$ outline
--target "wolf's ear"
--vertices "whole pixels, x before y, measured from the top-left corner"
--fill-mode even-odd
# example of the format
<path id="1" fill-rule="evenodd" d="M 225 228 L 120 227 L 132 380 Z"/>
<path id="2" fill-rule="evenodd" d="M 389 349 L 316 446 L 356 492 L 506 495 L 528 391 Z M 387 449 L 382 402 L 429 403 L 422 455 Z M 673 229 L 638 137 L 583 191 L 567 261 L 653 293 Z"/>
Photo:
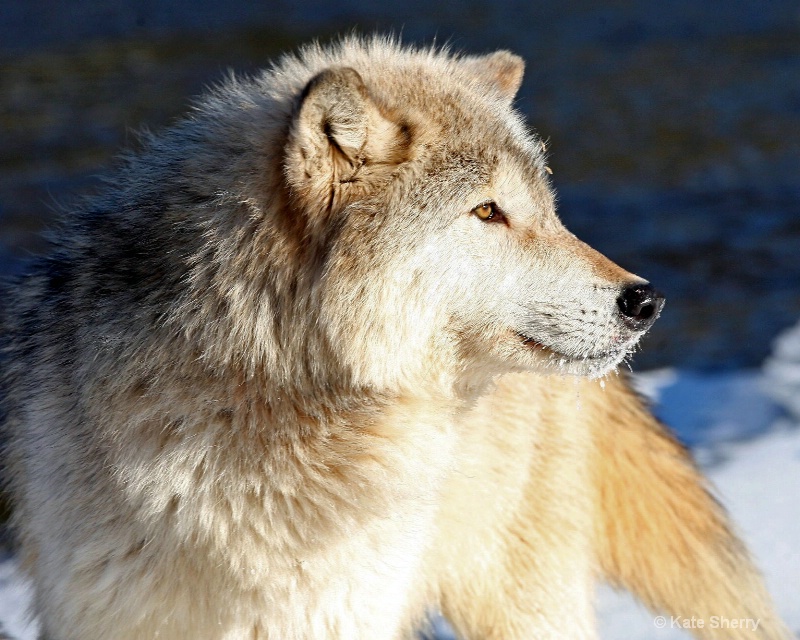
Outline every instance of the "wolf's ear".
<path id="1" fill-rule="evenodd" d="M 403 137 L 402 128 L 384 116 L 373 101 L 360 75 L 353 68 L 340 67 L 326 69 L 312 79 L 301 94 L 299 106 L 290 129 L 285 169 L 288 182 L 295 194 L 315 201 L 322 205 L 321 197 L 329 208 L 343 197 L 345 190 L 352 192 L 368 180 L 370 165 L 390 166 L 401 161 L 399 151 Z"/>
<path id="2" fill-rule="evenodd" d="M 479 56 L 470 56 L 463 59 L 463 63 L 467 65 L 469 71 L 485 83 L 495 86 L 502 95 L 507 98 L 509 102 L 514 98 L 522 82 L 525 64 L 522 58 L 508 51 L 501 50 L 490 54 Z"/>

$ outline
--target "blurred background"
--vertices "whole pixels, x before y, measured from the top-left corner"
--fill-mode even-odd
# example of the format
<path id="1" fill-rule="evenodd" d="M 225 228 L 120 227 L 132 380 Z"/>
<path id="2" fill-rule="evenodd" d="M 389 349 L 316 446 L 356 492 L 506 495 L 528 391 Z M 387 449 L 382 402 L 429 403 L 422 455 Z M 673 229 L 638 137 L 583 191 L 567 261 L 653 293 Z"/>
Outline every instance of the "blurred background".
<path id="1" fill-rule="evenodd" d="M 526 78 L 516 104 L 549 144 L 562 217 L 572 231 L 622 265 L 652 281 L 668 297 L 665 312 L 633 363 L 637 369 L 668 365 L 707 370 L 757 366 L 768 353 L 773 336 L 800 317 L 800 4 L 797 0 L 733 0 L 725 3 L 675 0 L 437 2 L 410 0 L 394 5 L 358 0 L 265 1 L 151 0 L 0 0 L 0 274 L 18 270 L 21 259 L 40 246 L 36 233 L 52 219 L 55 211 L 92 187 L 119 149 L 134 144 L 136 130 L 163 128 L 186 110 L 190 98 L 231 70 L 248 73 L 266 65 L 276 55 L 312 38 L 324 40 L 349 32 L 393 31 L 409 43 L 444 43 L 475 53 L 508 47 L 527 59 Z"/>
<path id="2" fill-rule="evenodd" d="M 536 131 L 549 142 L 561 217 L 573 232 L 623 266 L 651 280 L 667 297 L 666 309 L 633 361 L 635 371 L 675 368 L 640 378 L 644 390 L 662 401 L 658 411 L 671 423 L 725 490 L 734 515 L 764 566 L 782 612 L 800 629 L 799 499 L 794 496 L 800 473 L 800 330 L 785 331 L 800 319 L 800 0 L 627 0 L 591 1 L 497 0 L 493 2 L 410 0 L 392 5 L 364 0 L 225 0 L 0 0 L 0 276 L 20 271 L 26 258 L 43 247 L 37 234 L 53 220 L 57 210 L 93 188 L 119 149 L 135 144 L 137 129 L 161 129 L 185 112 L 191 98 L 231 70 L 247 73 L 269 64 L 276 55 L 311 39 L 328 40 L 346 32 L 393 32 L 409 43 L 445 44 L 474 54 L 507 48 L 527 59 L 526 77 L 516 103 Z M 613 638 L 656 637 L 650 618 L 634 633 L 631 615 L 606 602 L 601 619 Z M 0 563 L 0 620 L 9 625 L 28 597 L 14 586 L 15 568 Z"/>

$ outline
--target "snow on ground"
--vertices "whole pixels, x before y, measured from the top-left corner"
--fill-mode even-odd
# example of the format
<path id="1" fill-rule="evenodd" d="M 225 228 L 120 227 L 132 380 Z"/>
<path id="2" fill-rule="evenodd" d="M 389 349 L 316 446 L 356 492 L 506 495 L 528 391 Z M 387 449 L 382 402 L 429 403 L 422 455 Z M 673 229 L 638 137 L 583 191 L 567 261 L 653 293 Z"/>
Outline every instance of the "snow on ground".
<path id="1" fill-rule="evenodd" d="M 775 341 L 773 354 L 766 362 L 764 366 L 767 384 L 770 395 L 783 405 L 796 421 L 800 422 L 800 322 L 795 327 L 785 332 Z"/>
<path id="2" fill-rule="evenodd" d="M 666 370 L 646 373 L 637 377 L 639 390 L 659 400 L 656 413 L 674 427 L 684 441 L 691 445 L 763 572 L 780 613 L 793 630 L 800 631 L 800 467 L 800 325 L 776 342 L 775 355 L 765 364 L 764 371 L 743 371 L 714 374 L 703 374 Z M 601 637 L 605 639 L 640 640 L 677 640 L 690 636 L 674 627 L 670 618 L 659 619 L 639 605 L 630 596 L 602 589 L 598 595 L 598 616 Z M 25 622 L 25 610 L 31 594 L 15 572 L 14 558 L 0 558 L 0 621 L 8 633 L 17 640 L 35 640 L 35 627 Z M 450 637 L 442 628 L 436 636 L 441 640 Z"/>

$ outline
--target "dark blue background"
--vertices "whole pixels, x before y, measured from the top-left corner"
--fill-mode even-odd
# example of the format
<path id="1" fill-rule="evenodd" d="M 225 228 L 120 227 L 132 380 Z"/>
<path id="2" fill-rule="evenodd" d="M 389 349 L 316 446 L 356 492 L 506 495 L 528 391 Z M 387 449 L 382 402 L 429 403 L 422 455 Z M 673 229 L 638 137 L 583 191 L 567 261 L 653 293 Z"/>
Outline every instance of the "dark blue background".
<path id="1" fill-rule="evenodd" d="M 624 266 L 652 280 L 669 298 L 663 315 L 634 361 L 637 368 L 668 365 L 708 369 L 756 366 L 769 351 L 774 334 L 800 317 L 800 3 L 788 0 L 715 2 L 641 0 L 636 2 L 423 2 L 415 0 L 392 6 L 357 0 L 299 2 L 120 1 L 74 0 L 66 2 L 4 0 L 0 5 L 0 272 L 17 270 L 28 252 L 42 248 L 35 234 L 75 195 L 91 189 L 114 153 L 135 140 L 134 129 L 163 127 L 185 110 L 189 98 L 229 69 L 254 70 L 279 52 L 315 36 L 324 39 L 350 31 L 393 30 L 409 42 L 449 42 L 456 48 L 478 53 L 504 47 L 524 55 L 529 67 L 517 102 L 535 128 L 550 141 L 561 215 L 571 230 Z"/>

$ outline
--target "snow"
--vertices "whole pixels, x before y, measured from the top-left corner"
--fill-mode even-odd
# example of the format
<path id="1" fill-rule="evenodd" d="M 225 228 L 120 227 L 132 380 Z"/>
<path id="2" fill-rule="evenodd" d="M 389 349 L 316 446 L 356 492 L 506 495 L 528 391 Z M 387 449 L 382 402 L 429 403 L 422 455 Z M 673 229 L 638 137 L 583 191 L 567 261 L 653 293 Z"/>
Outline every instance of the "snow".
<path id="1" fill-rule="evenodd" d="M 774 352 L 762 369 L 706 374 L 685 371 L 661 370 L 637 375 L 636 383 L 641 392 L 657 400 L 656 414 L 674 427 L 681 438 L 690 446 L 709 477 L 764 574 L 780 615 L 796 633 L 800 630 L 800 437 L 800 329 L 799 325 L 777 339 Z M 669 616 L 665 618 L 666 628 L 658 628 L 659 620 L 628 596 L 603 587 L 598 594 L 598 621 L 601 638 L 633 640 L 677 640 L 690 637 L 687 632 L 672 627 Z M 36 627 L 26 621 L 25 611 L 31 592 L 17 574 L 14 557 L 0 557 L 0 621 L 5 631 L 18 640 L 36 640 Z M 444 640 L 450 637 L 443 625 L 437 625 L 437 639 Z"/>
<path id="2" fill-rule="evenodd" d="M 777 401 L 781 403 L 796 420 L 800 423 L 800 323 L 777 338 L 775 343 L 773 355 L 767 360 L 764 367 L 768 393 Z"/>

